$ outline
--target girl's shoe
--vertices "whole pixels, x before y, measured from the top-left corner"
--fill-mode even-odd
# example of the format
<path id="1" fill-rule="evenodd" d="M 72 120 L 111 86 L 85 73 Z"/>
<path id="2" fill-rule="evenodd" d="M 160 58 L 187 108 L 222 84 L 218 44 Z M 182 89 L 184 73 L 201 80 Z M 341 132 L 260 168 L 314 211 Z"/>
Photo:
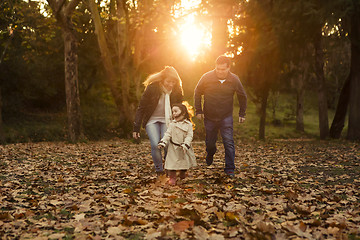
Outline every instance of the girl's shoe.
<path id="1" fill-rule="evenodd" d="M 176 185 L 176 179 L 174 178 L 170 178 L 169 180 L 169 184 L 173 186 Z"/>

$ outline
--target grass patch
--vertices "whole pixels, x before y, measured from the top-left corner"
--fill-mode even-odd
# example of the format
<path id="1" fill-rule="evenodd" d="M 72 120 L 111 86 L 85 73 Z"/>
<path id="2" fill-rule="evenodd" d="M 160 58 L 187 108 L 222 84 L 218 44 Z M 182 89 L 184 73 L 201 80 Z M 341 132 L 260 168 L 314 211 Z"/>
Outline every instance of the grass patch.
<path id="1" fill-rule="evenodd" d="M 265 132 L 266 139 L 312 138 L 319 138 L 319 127 L 317 103 L 316 96 L 309 94 L 305 98 L 304 122 L 305 132 L 296 131 L 296 116 L 295 112 L 296 100 L 293 95 L 289 93 L 270 97 L 268 104 Z M 67 120 L 65 110 L 57 113 L 45 113 L 41 112 L 29 113 L 13 113 L 13 116 L 4 115 L 4 122 L 3 126 L 6 143 L 25 142 L 56 141 L 67 141 Z M 116 137 L 126 137 L 127 133 L 123 131 L 119 125 L 119 118 L 118 113 L 113 103 L 109 100 L 95 100 L 99 98 L 91 98 L 86 100 L 82 106 L 82 110 L 83 128 L 85 136 L 84 140 L 105 140 L 112 139 Z M 238 123 L 238 114 L 239 110 L 236 96 L 234 98 L 234 138 L 238 140 L 254 140 L 258 139 L 259 133 L 259 117 L 257 107 L 252 101 L 248 100 L 248 106 L 246 114 L 246 121 L 243 125 Z M 205 130 L 203 122 L 198 120 L 194 116 L 193 120 L 195 124 L 194 136 L 194 140 L 203 140 L 205 137 Z M 329 109 L 328 113 L 329 117 L 329 124 L 331 124 L 334 114 L 334 110 Z M 188 97 L 187 101 L 193 106 L 193 99 Z M 141 135 L 146 136 L 145 132 L 142 128 Z M 347 130 L 346 126 L 342 134 L 345 135 Z"/>
<path id="2" fill-rule="evenodd" d="M 305 111 L 304 118 L 305 132 L 300 132 L 296 130 L 295 103 L 291 95 L 282 95 L 278 101 L 278 103 L 275 109 L 275 116 L 273 113 L 273 109 L 268 106 L 265 130 L 266 139 L 277 139 L 300 138 L 317 138 L 319 134 L 318 119 L 318 113 L 314 106 L 308 106 L 309 108 Z M 253 102 L 249 101 L 246 113 L 246 119 L 245 123 L 241 124 L 238 123 L 238 115 L 239 109 L 236 98 L 235 96 L 234 103 L 235 101 L 233 114 L 234 120 L 234 139 L 241 140 L 258 139 L 259 133 L 259 123 L 260 119 L 257 110 L 256 106 Z M 197 140 L 202 140 L 205 136 L 205 130 L 203 122 L 195 118 L 192 118 L 195 124 L 194 139 Z M 331 123 L 333 115 L 333 111 L 329 110 L 329 123 Z"/>
<path id="3" fill-rule="evenodd" d="M 53 113 L 21 113 L 23 114 L 17 118 L 19 119 L 10 119 L 4 123 L 4 130 L 5 140 L 7 143 L 24 142 L 30 142 L 53 141 L 64 141 L 66 138 L 66 130 L 65 126 L 66 120 L 66 115 L 62 113 L 55 114 Z"/>

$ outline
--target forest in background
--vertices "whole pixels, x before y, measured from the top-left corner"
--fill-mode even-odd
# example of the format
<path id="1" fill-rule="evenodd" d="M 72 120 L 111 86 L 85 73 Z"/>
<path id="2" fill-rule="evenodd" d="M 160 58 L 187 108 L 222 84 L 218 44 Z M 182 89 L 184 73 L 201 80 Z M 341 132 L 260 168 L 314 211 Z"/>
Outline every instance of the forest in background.
<path id="1" fill-rule="evenodd" d="M 188 0 L 0 0 L 0 238 L 7 239 L 283 239 L 360 239 L 359 155 L 360 121 L 360 1 L 356 0 Z M 167 176 L 156 177 L 152 169 L 151 144 L 129 140 L 136 108 L 143 89 L 142 81 L 150 74 L 160 70 L 166 65 L 173 65 L 181 75 L 186 100 L 192 104 L 193 89 L 203 73 L 214 68 L 215 57 L 224 53 L 233 58 L 232 71 L 239 75 L 249 97 L 246 124 L 235 124 L 236 164 L 235 178 L 228 178 L 223 171 L 225 148 L 219 143 L 213 166 L 207 167 L 203 124 L 194 119 L 196 125 L 193 146 L 198 166 L 189 170 L 186 179 L 175 186 L 169 186 Z M 183 45 L 181 32 L 189 15 L 195 19 L 190 26 L 204 27 L 212 37 L 210 46 L 204 43 L 195 57 Z M 195 39 L 191 38 L 187 46 L 195 47 Z M 349 139 L 329 142 L 330 138 Z M 239 111 L 235 103 L 234 116 Z"/>
<path id="2" fill-rule="evenodd" d="M 5 0 L 0 3 L 0 136 L 2 143 L 13 142 L 65 140 L 75 141 L 87 139 L 92 140 L 116 137 L 128 138 L 132 128 L 132 123 L 138 102 L 143 90 L 142 83 L 148 74 L 161 70 L 166 65 L 173 65 L 181 75 L 186 100 L 192 103 L 193 90 L 201 75 L 214 67 L 214 61 L 217 56 L 224 53 L 233 58 L 232 71 L 240 76 L 249 97 L 249 109 L 247 118 L 253 120 L 246 126 L 254 128 L 247 132 L 251 137 L 265 139 L 267 131 L 274 125 L 279 129 L 289 124 L 297 136 L 307 135 L 309 123 L 317 122 L 317 137 L 321 139 L 344 137 L 351 140 L 360 140 L 360 71 L 359 66 L 360 48 L 360 3 L 355 0 L 336 0 L 331 2 L 320 0 L 293 1 L 277 0 L 256 1 L 228 0 L 224 1 L 214 0 L 202 1 L 190 8 L 185 8 L 184 1 L 157 0 L 137 1 L 115 0 L 105 1 L 85 0 L 53 0 L 41 1 Z M 178 34 L 180 20 L 192 13 L 196 22 L 208 27 L 212 35 L 210 48 L 203 48 L 195 60 L 183 51 Z M 294 137 L 293 132 L 281 133 L 281 137 Z M 346 132 L 342 131 L 346 124 Z"/>

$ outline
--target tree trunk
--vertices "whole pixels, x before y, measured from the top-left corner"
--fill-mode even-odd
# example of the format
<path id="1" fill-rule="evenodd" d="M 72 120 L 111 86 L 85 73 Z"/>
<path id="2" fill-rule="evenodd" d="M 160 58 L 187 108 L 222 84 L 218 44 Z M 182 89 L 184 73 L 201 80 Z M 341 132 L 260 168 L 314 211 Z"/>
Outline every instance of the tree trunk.
<path id="1" fill-rule="evenodd" d="M 304 132 L 304 119 L 303 121 L 304 115 L 304 92 L 305 94 L 304 87 L 304 76 L 299 76 L 298 83 L 297 92 L 297 96 L 296 115 L 296 130 L 299 131 Z"/>
<path id="2" fill-rule="evenodd" d="M 46 0 L 51 8 L 56 19 L 62 28 L 63 34 L 64 45 L 64 49 L 65 81 L 65 89 L 67 109 L 68 127 L 68 135 L 70 141 L 76 141 L 83 137 L 82 126 L 80 103 L 79 89 L 78 84 L 78 51 L 77 46 L 78 42 L 75 36 L 75 31 L 71 21 L 71 16 L 73 12 L 81 0 L 74 0 L 67 3 L 64 1 L 50 0 Z"/>
<path id="3" fill-rule="evenodd" d="M 65 87 L 67 108 L 68 128 L 69 137 L 71 141 L 75 141 L 79 140 L 82 135 L 81 113 L 80 106 L 80 101 L 78 83 L 78 64 L 77 45 L 77 41 L 74 35 L 70 30 L 64 29 L 63 32 L 64 44 L 65 66 Z"/>
<path id="4" fill-rule="evenodd" d="M 350 83 L 351 75 L 350 73 L 344 84 L 341 91 L 338 102 L 335 114 L 330 130 L 330 137 L 335 139 L 339 139 L 341 135 L 342 129 L 343 131 L 347 111 L 349 102 L 350 90 Z"/>
<path id="5" fill-rule="evenodd" d="M 2 100 L 1 89 L 1 85 L 0 88 L 0 144 L 5 143 L 5 136 L 3 130 L 2 112 Z"/>
<path id="6" fill-rule="evenodd" d="M 296 116 L 296 130 L 302 132 L 304 132 L 304 105 L 305 85 L 305 81 L 308 76 L 309 64 L 305 59 L 305 51 L 307 50 L 303 50 L 302 52 L 301 50 L 301 57 L 302 61 L 300 65 L 300 71 L 303 73 L 299 76 L 297 84 L 297 97 Z"/>
<path id="7" fill-rule="evenodd" d="M 350 37 L 351 41 L 351 70 L 350 91 L 349 114 L 349 121 L 347 139 L 352 140 L 360 140 L 360 72 L 359 68 L 360 64 L 360 4 L 354 0 L 354 12 L 351 18 L 351 33 Z"/>
<path id="8" fill-rule="evenodd" d="M 131 60 L 129 59 L 131 54 L 129 52 L 130 47 L 128 45 L 128 36 L 127 31 L 126 24 L 119 20 L 117 23 L 118 36 L 119 68 L 121 86 L 122 102 L 122 107 L 124 114 L 125 118 L 123 121 L 122 125 L 130 129 L 125 129 L 125 131 L 130 130 L 134 119 L 134 115 L 132 109 L 130 105 L 129 97 L 130 93 L 130 78 L 131 74 L 128 72 L 132 70 L 129 67 Z M 126 19 L 124 7 L 125 3 L 121 0 L 117 0 L 117 13 L 118 19 L 122 19 Z"/>
<path id="9" fill-rule="evenodd" d="M 261 98 L 260 115 L 259 135 L 259 137 L 260 140 L 265 140 L 265 135 L 266 117 L 267 103 L 269 94 L 269 90 L 267 89 L 265 89 L 263 94 Z"/>
<path id="10" fill-rule="evenodd" d="M 123 114 L 122 103 L 122 99 L 116 83 L 117 81 L 117 75 L 111 58 L 111 54 L 107 44 L 103 27 L 101 21 L 97 6 L 94 0 L 89 0 L 89 4 L 93 21 L 95 26 L 95 32 L 97 36 L 99 47 L 101 54 L 101 56 L 107 77 L 107 84 L 110 89 L 112 95 L 114 99 L 116 105 L 120 113 Z"/>
<path id="11" fill-rule="evenodd" d="M 315 54 L 315 68 L 316 76 L 318 83 L 318 101 L 319 117 L 320 139 L 325 139 L 328 137 L 329 133 L 328 117 L 327 104 L 326 90 L 325 83 L 324 69 L 323 68 L 324 62 L 324 58 L 322 46 L 322 39 L 321 31 L 319 31 L 317 36 L 316 36 L 314 40 Z"/>

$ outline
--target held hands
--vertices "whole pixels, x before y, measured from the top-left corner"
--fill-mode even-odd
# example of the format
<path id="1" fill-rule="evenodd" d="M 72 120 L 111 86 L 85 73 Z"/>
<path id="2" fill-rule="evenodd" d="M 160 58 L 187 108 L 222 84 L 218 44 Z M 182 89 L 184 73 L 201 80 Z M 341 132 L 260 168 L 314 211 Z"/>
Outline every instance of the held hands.
<path id="1" fill-rule="evenodd" d="M 243 117 L 239 117 L 239 123 L 244 123 L 245 122 L 245 118 Z"/>
<path id="2" fill-rule="evenodd" d="M 165 148 L 166 144 L 163 142 L 159 142 L 158 144 L 158 148 L 161 149 L 161 148 Z"/>

